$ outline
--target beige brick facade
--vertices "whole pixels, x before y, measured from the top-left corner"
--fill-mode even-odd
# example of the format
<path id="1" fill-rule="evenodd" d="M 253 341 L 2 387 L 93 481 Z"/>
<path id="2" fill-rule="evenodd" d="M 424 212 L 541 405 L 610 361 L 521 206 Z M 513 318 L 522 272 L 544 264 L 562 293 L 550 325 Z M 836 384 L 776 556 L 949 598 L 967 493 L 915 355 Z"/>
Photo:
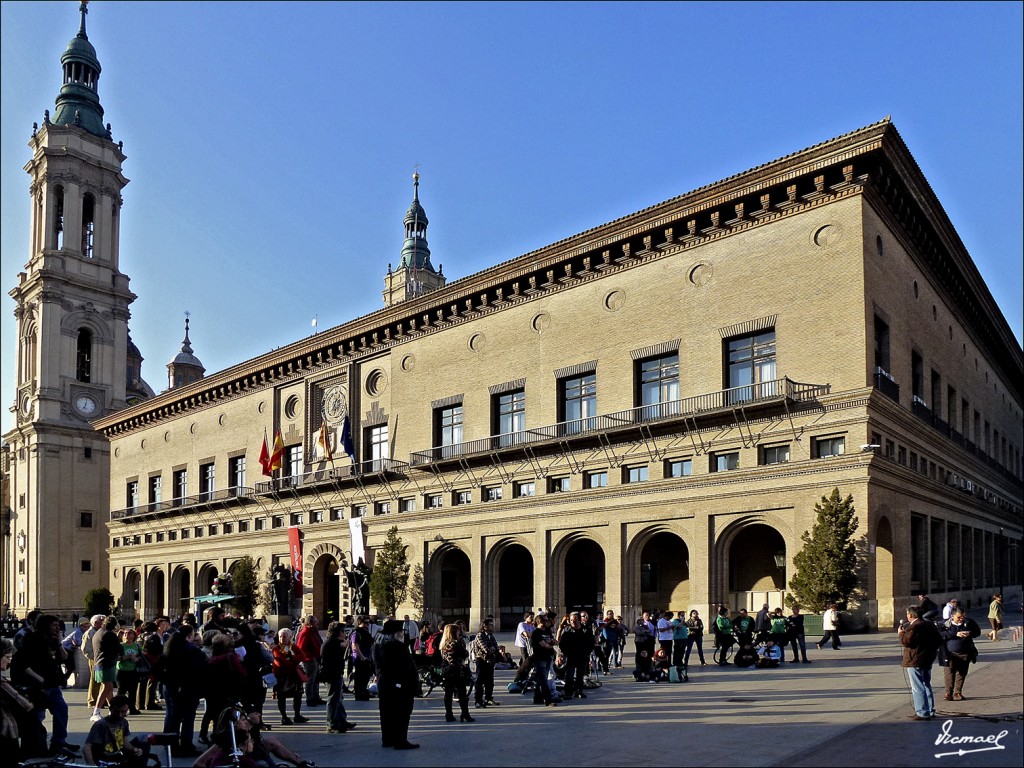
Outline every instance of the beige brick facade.
<path id="1" fill-rule="evenodd" d="M 111 447 L 109 582 L 125 608 L 147 616 L 180 610 L 244 553 L 257 557 L 263 570 L 288 558 L 288 527 L 301 529 L 304 563 L 302 612 L 342 615 L 353 607 L 341 574 L 352 565 L 352 517 L 359 517 L 369 559 L 394 525 L 424 575 L 424 614 L 477 620 L 492 612 L 506 625 L 526 606 L 612 608 L 628 617 L 648 608 L 711 610 L 713 605 L 778 605 L 817 500 L 835 487 L 854 496 L 860 522 L 863 596 L 855 612 L 872 625 L 892 626 L 896 608 L 917 590 L 959 595 L 975 605 L 1018 579 L 1021 530 L 1021 350 L 893 126 L 884 121 L 578 235 L 166 393 L 95 422 Z M 313 460 L 325 390 L 342 384 L 360 463 L 340 455 L 340 422 L 330 424 L 337 461 Z M 774 341 L 750 388 L 729 389 L 729 343 L 761 335 Z M 257 460 L 263 438 L 278 431 L 301 458 L 273 479 L 263 477 Z M 567 420 L 565 381 L 593 375 L 596 394 L 585 419 Z M 643 399 L 643 362 L 678 356 L 678 375 L 662 379 L 660 402 Z M 445 442 L 439 428 L 442 411 L 461 406 L 461 435 Z M 518 392 L 521 421 L 504 431 L 498 410 Z M 147 496 L 153 477 L 161 478 L 161 501 Z M 372 454 L 372 432 L 383 440 L 383 453 Z M 175 489 L 182 470 L 188 474 L 184 493 Z"/>

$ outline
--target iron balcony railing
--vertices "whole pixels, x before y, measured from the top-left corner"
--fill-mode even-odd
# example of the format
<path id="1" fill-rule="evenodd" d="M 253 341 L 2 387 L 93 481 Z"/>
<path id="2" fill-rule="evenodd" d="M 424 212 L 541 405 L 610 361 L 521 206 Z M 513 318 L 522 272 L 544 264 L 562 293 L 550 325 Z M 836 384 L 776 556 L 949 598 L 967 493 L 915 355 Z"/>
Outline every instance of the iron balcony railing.
<path id="1" fill-rule="evenodd" d="M 335 484 L 341 481 L 363 478 L 371 478 L 376 475 L 405 475 L 409 465 L 404 462 L 391 459 L 376 459 L 354 464 L 317 470 L 298 475 L 276 478 L 255 484 L 255 494 L 260 495 L 278 493 Z"/>
<path id="2" fill-rule="evenodd" d="M 880 392 L 896 402 L 899 403 L 900 386 L 890 374 L 880 367 L 876 367 L 874 377 L 874 385 Z"/>
<path id="3" fill-rule="evenodd" d="M 694 418 L 738 408 L 785 401 L 800 402 L 813 400 L 829 392 L 829 385 L 796 383 L 787 377 L 765 382 L 722 390 L 689 398 L 662 403 L 638 406 L 629 410 L 575 420 L 449 445 L 435 447 L 410 454 L 410 466 L 417 467 L 505 449 L 511 449 L 572 438 L 611 432 L 640 425 Z"/>
<path id="4" fill-rule="evenodd" d="M 222 505 L 226 504 L 241 503 L 252 499 L 254 495 L 254 489 L 245 487 L 233 487 L 191 496 L 177 497 L 157 502 L 144 503 L 111 512 L 111 520 L 157 516 L 168 513 L 185 511 L 207 506 L 216 503 Z"/>

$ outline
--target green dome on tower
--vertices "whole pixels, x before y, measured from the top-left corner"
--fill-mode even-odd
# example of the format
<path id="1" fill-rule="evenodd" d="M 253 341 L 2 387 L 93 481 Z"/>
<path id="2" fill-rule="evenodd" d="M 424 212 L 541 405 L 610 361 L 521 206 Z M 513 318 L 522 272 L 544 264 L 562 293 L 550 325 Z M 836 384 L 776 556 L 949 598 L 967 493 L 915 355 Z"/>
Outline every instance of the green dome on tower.
<path id="1" fill-rule="evenodd" d="M 103 123 L 104 112 L 98 96 L 98 81 L 101 69 L 94 46 L 89 42 L 86 31 L 87 0 L 80 5 L 81 23 L 79 32 L 69 43 L 61 58 L 63 73 L 63 83 L 56 101 L 55 115 L 52 122 L 58 125 L 75 125 L 96 136 L 109 139 L 110 133 Z"/>

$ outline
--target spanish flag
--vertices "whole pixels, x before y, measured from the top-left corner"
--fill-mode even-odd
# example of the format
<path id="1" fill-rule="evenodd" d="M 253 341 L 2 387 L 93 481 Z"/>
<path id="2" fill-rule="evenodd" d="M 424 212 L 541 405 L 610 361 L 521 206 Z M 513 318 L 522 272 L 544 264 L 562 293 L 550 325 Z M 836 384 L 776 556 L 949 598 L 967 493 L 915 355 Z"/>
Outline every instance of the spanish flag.
<path id="1" fill-rule="evenodd" d="M 278 428 L 275 435 L 273 449 L 269 461 L 269 467 L 270 473 L 281 468 L 284 449 L 283 440 L 280 429 Z"/>

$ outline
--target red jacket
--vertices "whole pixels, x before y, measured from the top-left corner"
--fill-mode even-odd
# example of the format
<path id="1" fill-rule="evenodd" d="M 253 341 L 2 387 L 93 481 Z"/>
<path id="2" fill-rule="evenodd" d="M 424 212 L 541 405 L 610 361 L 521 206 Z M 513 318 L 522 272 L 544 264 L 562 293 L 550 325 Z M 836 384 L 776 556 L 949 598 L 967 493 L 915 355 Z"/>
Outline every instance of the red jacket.
<path id="1" fill-rule="evenodd" d="M 323 641 L 318 629 L 314 629 L 309 625 L 303 625 L 300 629 L 294 643 L 302 652 L 307 660 L 319 660 L 321 653 Z"/>

